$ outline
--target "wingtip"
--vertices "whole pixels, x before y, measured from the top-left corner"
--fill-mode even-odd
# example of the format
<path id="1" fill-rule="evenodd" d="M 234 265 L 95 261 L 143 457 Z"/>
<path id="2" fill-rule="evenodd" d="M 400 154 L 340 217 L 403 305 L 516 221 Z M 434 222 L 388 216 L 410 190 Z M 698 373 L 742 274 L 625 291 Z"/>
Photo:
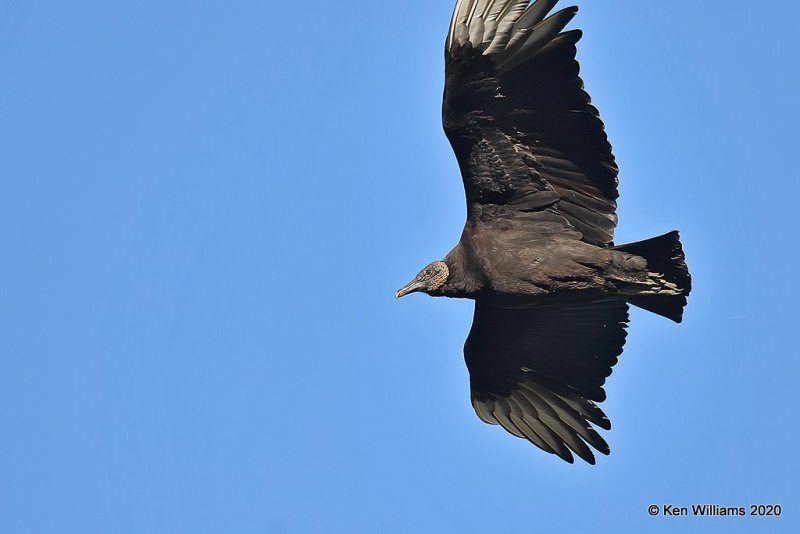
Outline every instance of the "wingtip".
<path id="1" fill-rule="evenodd" d="M 552 14 L 550 17 L 554 17 L 559 16 L 567 17 L 567 22 L 571 21 L 577 14 L 579 10 L 579 8 L 576 4 L 562 9 Z"/>
<path id="2" fill-rule="evenodd" d="M 562 10 L 553 15 L 557 15 L 564 12 L 567 19 L 565 25 L 573 20 L 577 14 L 579 10 L 578 6 L 572 6 Z"/>

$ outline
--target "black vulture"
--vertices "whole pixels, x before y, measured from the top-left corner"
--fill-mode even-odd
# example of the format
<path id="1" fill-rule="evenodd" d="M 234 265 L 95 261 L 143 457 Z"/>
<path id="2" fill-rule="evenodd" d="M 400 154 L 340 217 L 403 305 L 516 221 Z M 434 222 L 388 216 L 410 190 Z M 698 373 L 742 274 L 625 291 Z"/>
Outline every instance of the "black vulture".
<path id="1" fill-rule="evenodd" d="M 577 12 L 577 6 L 549 14 L 559 0 L 457 0 L 445 46 L 446 69 L 442 124 L 460 165 L 467 201 L 467 218 L 460 241 L 444 259 L 430 264 L 396 294 L 397 299 L 412 292 L 475 300 L 474 322 L 463 351 L 470 374 L 471 400 L 478 417 L 572 463 L 573 453 L 592 464 L 596 461 L 589 445 L 605 455 L 611 449 L 593 426 L 610 430 L 610 421 L 596 403 L 605 400 L 604 384 L 623 349 L 630 303 L 680 323 L 692 284 L 677 232 L 622 246 L 614 246 L 618 169 L 599 114 L 584 89 L 576 57 L 576 45 L 582 35 L 579 30 L 563 31 Z"/>

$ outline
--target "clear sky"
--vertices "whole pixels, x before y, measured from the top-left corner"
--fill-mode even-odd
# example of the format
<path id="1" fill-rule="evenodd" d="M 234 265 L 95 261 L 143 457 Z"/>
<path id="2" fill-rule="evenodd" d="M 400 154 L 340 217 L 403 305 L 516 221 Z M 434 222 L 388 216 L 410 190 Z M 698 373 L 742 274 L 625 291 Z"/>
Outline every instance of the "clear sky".
<path id="1" fill-rule="evenodd" d="M 574 26 L 586 31 L 579 52 L 586 84 L 607 125 L 621 169 L 618 243 L 680 229 L 695 285 L 683 325 L 633 310 L 627 348 L 607 385 L 612 456 L 572 466 L 478 420 L 470 405 L 462 348 L 471 321 L 472 303 L 413 296 L 396 303 L 392 293 L 428 262 L 443 257 L 460 235 L 465 213 L 460 177 L 440 124 L 444 40 L 453 0 L 390 2 L 309 0 L 301 2 L 1 2 L 0 18 L 0 532 L 298 532 L 798 532 L 800 509 L 797 486 L 798 264 L 798 70 L 800 8 L 795 2 L 582 0 Z M 648 504 L 783 505 L 782 518 L 651 518 Z"/>

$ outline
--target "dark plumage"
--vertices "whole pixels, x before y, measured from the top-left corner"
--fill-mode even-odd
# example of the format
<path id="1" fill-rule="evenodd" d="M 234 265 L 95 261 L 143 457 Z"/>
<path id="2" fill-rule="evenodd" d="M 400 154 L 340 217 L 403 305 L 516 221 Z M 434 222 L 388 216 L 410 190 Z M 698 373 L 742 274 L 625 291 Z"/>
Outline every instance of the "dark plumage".
<path id="1" fill-rule="evenodd" d="M 433 262 L 396 295 L 400 297 L 419 290 L 430 295 L 475 299 L 474 322 L 464 349 L 470 375 L 472 403 L 479 417 L 572 463 L 574 454 L 593 464 L 595 460 L 589 446 L 606 455 L 610 447 L 591 425 L 610 430 L 610 422 L 595 403 L 606 399 L 603 386 L 624 346 L 630 303 L 679 322 L 692 285 L 677 232 L 636 243 L 614 247 L 618 169 L 598 113 L 583 87 L 575 54 L 581 31 L 562 31 L 578 10 L 572 6 L 548 16 L 558 0 L 458 0 L 446 42 L 446 77 L 443 107 L 444 129 L 458 160 L 467 198 L 467 220 L 459 244 L 440 262 Z"/>

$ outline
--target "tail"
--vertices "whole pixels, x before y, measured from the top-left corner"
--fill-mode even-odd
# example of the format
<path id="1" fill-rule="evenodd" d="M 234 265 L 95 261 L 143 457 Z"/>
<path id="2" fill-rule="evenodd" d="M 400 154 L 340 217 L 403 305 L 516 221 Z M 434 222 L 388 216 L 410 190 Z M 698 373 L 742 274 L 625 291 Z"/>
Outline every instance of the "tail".
<path id="1" fill-rule="evenodd" d="M 664 235 L 646 240 L 615 247 L 616 250 L 636 255 L 646 259 L 648 274 L 659 287 L 655 289 L 646 289 L 637 295 L 627 297 L 629 303 L 672 320 L 678 323 L 682 322 L 683 310 L 687 302 L 687 298 L 691 290 L 691 277 L 687 267 L 678 231 L 673 231 Z"/>

